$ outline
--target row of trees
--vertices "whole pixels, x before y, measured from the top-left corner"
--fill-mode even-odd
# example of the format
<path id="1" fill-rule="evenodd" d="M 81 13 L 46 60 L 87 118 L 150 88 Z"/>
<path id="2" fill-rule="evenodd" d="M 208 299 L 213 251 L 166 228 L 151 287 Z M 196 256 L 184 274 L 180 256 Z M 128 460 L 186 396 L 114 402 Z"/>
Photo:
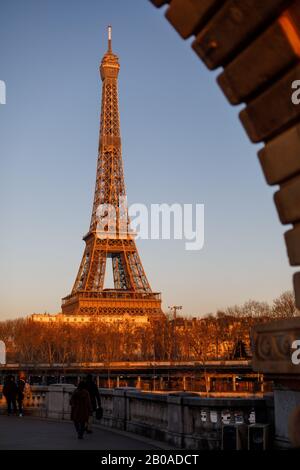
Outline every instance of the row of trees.
<path id="1" fill-rule="evenodd" d="M 170 314 L 158 321 L 150 322 L 147 326 L 141 327 L 128 322 L 120 324 L 110 324 L 103 322 L 94 322 L 90 324 L 79 326 L 75 326 L 63 323 L 51 323 L 47 324 L 37 323 L 29 319 L 22 319 L 0 322 L 0 337 L 7 345 L 7 362 L 40 363 L 102 362 L 137 360 L 190 360 L 205 361 L 209 359 L 226 359 L 245 356 L 250 348 L 250 330 L 255 324 L 281 318 L 293 317 L 300 314 L 295 305 L 294 298 L 292 292 L 286 292 L 274 301 L 272 305 L 262 302 L 250 301 L 240 306 L 229 307 L 223 311 L 196 318 L 181 317 L 174 320 Z"/>

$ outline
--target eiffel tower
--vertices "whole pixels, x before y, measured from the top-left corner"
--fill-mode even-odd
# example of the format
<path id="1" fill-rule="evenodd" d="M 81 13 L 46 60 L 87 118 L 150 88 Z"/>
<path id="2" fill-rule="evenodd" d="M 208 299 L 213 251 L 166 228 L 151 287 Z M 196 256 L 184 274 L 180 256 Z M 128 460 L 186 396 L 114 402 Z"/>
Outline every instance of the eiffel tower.
<path id="1" fill-rule="evenodd" d="M 141 315 L 149 317 L 155 317 L 162 314 L 160 293 L 156 293 L 152 291 L 146 276 L 135 244 L 134 235 L 130 230 L 127 209 L 123 207 L 126 196 L 121 148 L 120 125 L 118 98 L 118 76 L 120 68 L 118 57 L 112 52 L 111 26 L 108 26 L 108 49 L 103 58 L 100 67 L 100 73 L 103 84 L 102 89 L 101 120 L 95 191 L 92 213 L 89 231 L 83 238 L 86 244 L 83 256 L 71 294 L 62 299 L 62 313 L 68 315 L 100 315 L 106 316 Z M 114 289 L 104 289 L 104 283 L 107 259 L 112 262 Z M 112 225 L 117 229 L 111 230 Z M 102 211 L 99 216 L 99 207 Z M 111 209 L 103 211 L 106 207 Z"/>

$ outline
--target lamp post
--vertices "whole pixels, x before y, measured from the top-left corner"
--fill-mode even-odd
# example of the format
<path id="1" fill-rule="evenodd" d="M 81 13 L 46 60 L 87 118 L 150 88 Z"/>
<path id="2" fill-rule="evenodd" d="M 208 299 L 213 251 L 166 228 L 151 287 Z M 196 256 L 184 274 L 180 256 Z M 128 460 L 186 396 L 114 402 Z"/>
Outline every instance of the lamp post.
<path id="1" fill-rule="evenodd" d="M 168 306 L 168 307 L 172 312 L 173 310 L 173 319 L 176 320 L 177 316 L 177 310 L 182 310 L 183 307 L 182 306 L 178 306 L 174 305 L 175 306 Z"/>
<path id="2" fill-rule="evenodd" d="M 177 353 L 176 334 L 176 328 L 177 312 L 178 310 L 182 310 L 182 306 L 174 305 L 173 306 L 169 306 L 167 307 L 171 310 L 169 311 L 173 311 L 173 352 L 172 357 L 173 355 L 173 360 L 176 361 L 177 357 Z"/>

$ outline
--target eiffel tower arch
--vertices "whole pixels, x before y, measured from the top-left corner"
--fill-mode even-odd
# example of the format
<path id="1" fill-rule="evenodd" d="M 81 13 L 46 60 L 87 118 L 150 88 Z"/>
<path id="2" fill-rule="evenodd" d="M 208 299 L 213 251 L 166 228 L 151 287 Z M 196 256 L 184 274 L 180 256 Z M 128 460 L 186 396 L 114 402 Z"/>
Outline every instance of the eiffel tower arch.
<path id="1" fill-rule="evenodd" d="M 103 58 L 100 67 L 100 72 L 102 83 L 101 121 L 94 200 L 89 231 L 83 238 L 86 244 L 82 259 L 71 294 L 62 299 L 62 313 L 68 315 L 83 315 L 124 316 L 133 315 L 154 317 L 162 315 L 161 304 L 161 294 L 152 291 L 139 256 L 134 237 L 129 228 L 129 218 L 126 210 L 124 227 L 124 210 L 119 201 L 126 198 L 126 193 L 123 169 L 118 98 L 118 76 L 120 68 L 118 57 L 112 52 L 111 27 L 108 27 L 108 49 Z M 113 208 L 116 230 L 111 234 L 109 217 L 106 225 L 99 231 L 99 208 L 107 205 Z M 114 289 L 104 289 L 106 265 L 108 258 L 112 263 Z"/>

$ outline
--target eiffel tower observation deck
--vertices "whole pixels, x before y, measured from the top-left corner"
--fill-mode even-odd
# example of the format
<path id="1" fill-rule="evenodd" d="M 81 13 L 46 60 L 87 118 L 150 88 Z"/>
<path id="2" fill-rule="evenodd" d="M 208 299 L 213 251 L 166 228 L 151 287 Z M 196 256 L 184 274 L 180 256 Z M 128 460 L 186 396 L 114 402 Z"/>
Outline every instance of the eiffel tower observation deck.
<path id="1" fill-rule="evenodd" d="M 121 146 L 120 123 L 118 99 L 118 76 L 120 68 L 118 57 L 112 52 L 112 31 L 109 25 L 108 30 L 108 49 L 103 58 L 100 67 L 100 73 L 103 84 L 102 89 L 101 121 L 95 191 L 91 220 L 88 233 L 83 238 L 86 244 L 82 259 L 71 294 L 62 299 L 62 314 L 73 315 L 121 316 L 126 315 L 154 317 L 162 314 L 160 293 L 152 292 L 140 259 L 133 234 L 130 230 L 130 224 L 126 204 L 126 192 L 124 179 Z M 114 289 L 105 289 L 104 284 L 107 260 L 112 263 L 112 268 L 114 285 Z"/>

